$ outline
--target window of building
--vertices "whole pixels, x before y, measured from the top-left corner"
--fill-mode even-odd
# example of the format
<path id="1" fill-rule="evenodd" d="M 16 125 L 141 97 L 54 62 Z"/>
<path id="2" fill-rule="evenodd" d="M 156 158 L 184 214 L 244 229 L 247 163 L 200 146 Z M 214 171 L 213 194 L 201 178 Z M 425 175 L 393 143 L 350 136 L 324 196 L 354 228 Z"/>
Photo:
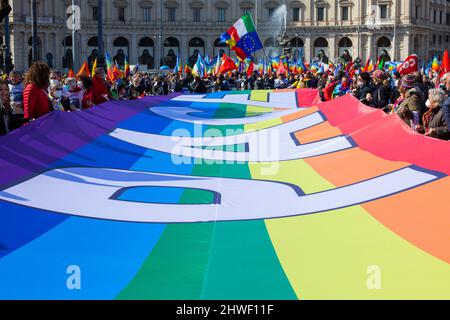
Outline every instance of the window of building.
<path id="1" fill-rule="evenodd" d="M 450 13 L 446 13 L 446 25 L 449 26 L 450 24 Z"/>
<path id="2" fill-rule="evenodd" d="M 442 37 L 443 36 L 439 35 L 439 45 L 443 44 L 442 43 Z"/>
<path id="3" fill-rule="evenodd" d="M 300 8 L 293 8 L 293 21 L 297 21 L 296 22 L 300 21 Z"/>
<path id="4" fill-rule="evenodd" d="M 118 9 L 118 20 L 124 22 L 125 22 L 125 8 L 121 7 L 116 9 Z"/>
<path id="5" fill-rule="evenodd" d="M 349 19 L 349 8 L 348 6 L 344 6 L 343 8 L 342 6 L 342 13 L 341 11 L 342 15 L 342 21 L 348 21 Z"/>
<path id="6" fill-rule="evenodd" d="M 388 17 L 388 9 L 387 5 L 381 5 L 379 6 L 380 12 L 380 19 L 387 19 Z"/>
<path id="7" fill-rule="evenodd" d="M 321 7 L 317 8 L 317 20 L 320 21 L 324 21 L 325 19 L 325 9 L 324 7 Z"/>
<path id="8" fill-rule="evenodd" d="M 274 14 L 275 10 L 274 8 L 268 8 L 268 15 L 269 19 L 272 18 L 273 14 Z"/>
<path id="9" fill-rule="evenodd" d="M 226 9 L 224 8 L 218 8 L 218 21 L 221 22 L 225 22 L 226 20 Z"/>
<path id="10" fill-rule="evenodd" d="M 150 21 L 150 8 L 143 8 L 143 20 L 147 22 Z"/>
<path id="11" fill-rule="evenodd" d="M 192 9 L 193 13 L 193 21 L 196 22 L 200 22 L 201 20 L 201 8 L 194 8 Z"/>
<path id="12" fill-rule="evenodd" d="M 415 10 L 415 16 L 418 20 L 420 17 L 420 6 L 418 5 L 416 5 Z"/>
<path id="13" fill-rule="evenodd" d="M 437 23 L 437 12 L 435 9 L 433 12 L 433 22 L 436 23 Z"/>
<path id="14" fill-rule="evenodd" d="M 171 22 L 175 22 L 176 20 L 176 8 L 168 8 L 168 21 Z"/>
<path id="15" fill-rule="evenodd" d="M 250 8 L 244 8 L 242 9 L 243 11 L 243 15 L 251 14 L 250 15 L 252 14 L 252 9 Z"/>
<path id="16" fill-rule="evenodd" d="M 92 9 L 92 16 L 94 21 L 97 21 L 98 19 L 98 8 L 97 6 L 93 6 Z"/>
<path id="17" fill-rule="evenodd" d="M 443 20 L 443 13 L 441 10 L 439 13 L 439 24 L 442 24 Z"/>

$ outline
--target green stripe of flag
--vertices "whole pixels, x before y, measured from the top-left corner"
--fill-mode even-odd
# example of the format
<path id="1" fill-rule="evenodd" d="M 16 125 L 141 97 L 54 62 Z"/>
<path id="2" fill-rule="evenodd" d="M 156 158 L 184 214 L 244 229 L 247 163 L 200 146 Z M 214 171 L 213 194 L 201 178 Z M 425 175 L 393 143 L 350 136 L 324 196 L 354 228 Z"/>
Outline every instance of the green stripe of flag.
<path id="1" fill-rule="evenodd" d="M 247 14 L 242 17 L 242 19 L 243 21 L 247 31 L 249 33 L 256 31 L 256 29 L 251 15 L 249 14 Z"/>

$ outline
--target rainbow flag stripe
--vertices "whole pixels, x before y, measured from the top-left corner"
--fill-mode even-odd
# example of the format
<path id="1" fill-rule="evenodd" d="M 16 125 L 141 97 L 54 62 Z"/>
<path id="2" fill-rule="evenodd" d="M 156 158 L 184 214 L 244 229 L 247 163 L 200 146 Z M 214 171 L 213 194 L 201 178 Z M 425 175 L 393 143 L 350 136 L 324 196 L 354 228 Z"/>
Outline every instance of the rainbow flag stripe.
<path id="1" fill-rule="evenodd" d="M 81 113 L 52 113 L 15 133 L 0 139 L 0 299 L 357 299 L 450 299 L 450 240 L 448 236 L 450 217 L 446 196 L 450 187 L 450 145 L 446 142 L 423 137 L 408 130 L 396 115 L 385 116 L 381 111 L 365 107 L 349 95 L 320 104 L 317 90 L 224 92 L 204 95 L 175 95 L 122 102 L 109 102 Z"/>

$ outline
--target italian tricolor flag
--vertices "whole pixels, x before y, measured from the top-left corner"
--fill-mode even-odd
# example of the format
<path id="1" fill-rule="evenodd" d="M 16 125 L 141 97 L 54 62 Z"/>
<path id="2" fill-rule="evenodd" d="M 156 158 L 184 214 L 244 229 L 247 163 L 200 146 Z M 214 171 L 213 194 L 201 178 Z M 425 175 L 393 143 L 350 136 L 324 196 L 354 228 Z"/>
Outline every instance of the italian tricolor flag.
<path id="1" fill-rule="evenodd" d="M 237 21 L 227 32 L 230 36 L 231 40 L 229 44 L 233 48 L 240 40 L 242 38 L 247 34 L 256 31 L 254 23 L 252 18 L 251 15 L 247 14 Z M 231 44 L 234 42 L 234 45 Z"/>
<path id="2" fill-rule="evenodd" d="M 235 51 L 239 59 L 242 61 L 249 57 L 251 53 L 257 50 L 262 49 L 262 45 L 257 33 L 253 20 L 250 14 L 246 14 L 240 19 L 231 27 L 230 27 L 226 33 L 222 34 L 221 38 L 222 42 L 226 42 L 230 47 L 234 51 Z"/>

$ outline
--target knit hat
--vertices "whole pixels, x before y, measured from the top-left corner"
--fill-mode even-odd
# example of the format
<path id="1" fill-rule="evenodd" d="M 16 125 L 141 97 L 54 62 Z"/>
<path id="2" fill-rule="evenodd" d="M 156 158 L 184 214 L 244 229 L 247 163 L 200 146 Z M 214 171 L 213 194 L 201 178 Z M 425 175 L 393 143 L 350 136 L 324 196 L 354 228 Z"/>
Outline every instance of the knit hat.
<path id="1" fill-rule="evenodd" d="M 415 76 L 411 74 L 410 74 L 403 76 L 401 80 L 401 86 L 407 89 L 411 89 L 414 88 L 415 84 Z"/>

